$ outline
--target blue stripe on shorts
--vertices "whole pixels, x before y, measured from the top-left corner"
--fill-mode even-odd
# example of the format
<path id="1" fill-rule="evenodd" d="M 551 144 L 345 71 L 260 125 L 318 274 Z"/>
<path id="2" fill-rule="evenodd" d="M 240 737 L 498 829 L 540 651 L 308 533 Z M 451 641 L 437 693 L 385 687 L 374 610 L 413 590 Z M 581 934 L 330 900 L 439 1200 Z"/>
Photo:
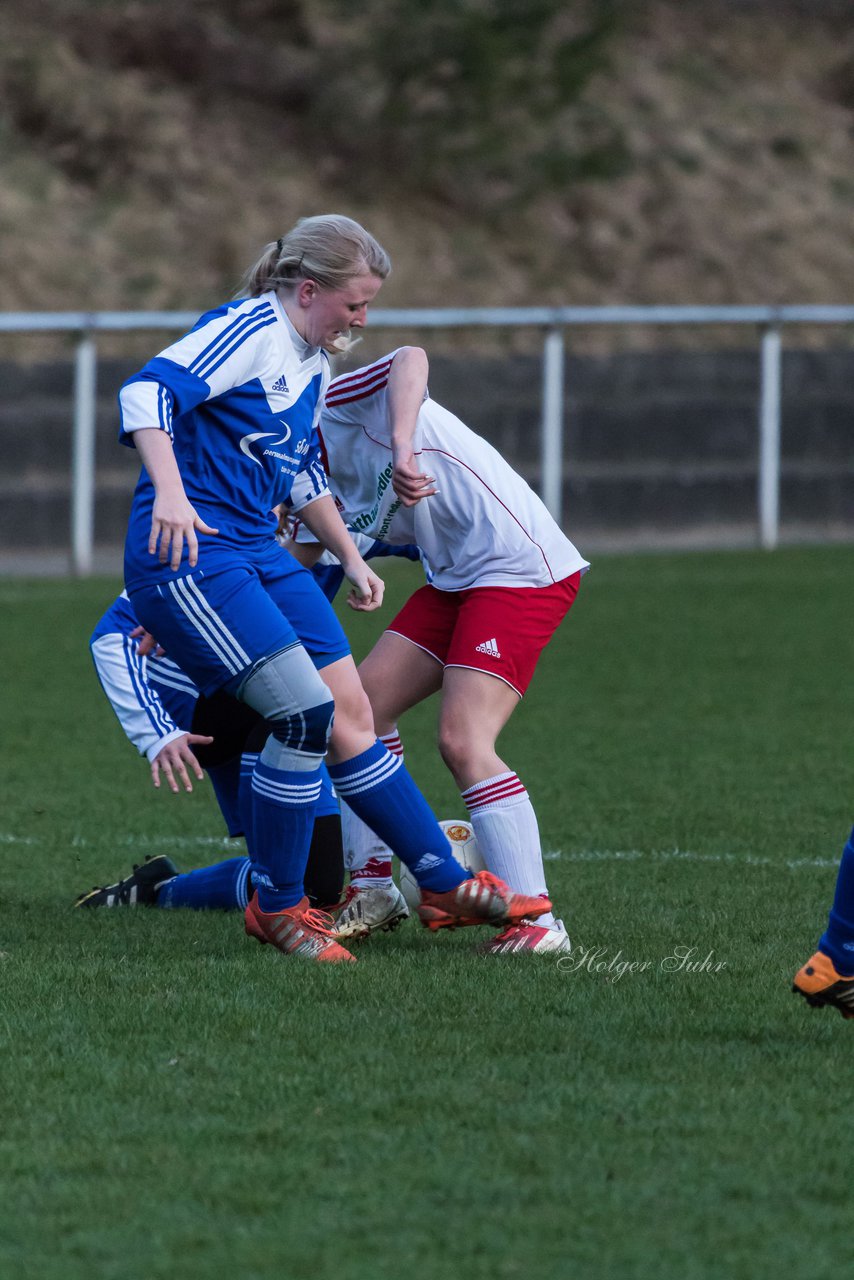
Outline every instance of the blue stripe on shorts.
<path id="1" fill-rule="evenodd" d="M 196 567 L 192 572 L 180 571 L 166 580 L 127 589 L 137 618 L 204 694 L 223 688 L 235 691 L 249 670 L 262 659 L 300 642 L 319 669 L 350 654 L 349 644 L 333 608 L 310 573 L 272 539 L 247 550 L 206 539 Z"/>

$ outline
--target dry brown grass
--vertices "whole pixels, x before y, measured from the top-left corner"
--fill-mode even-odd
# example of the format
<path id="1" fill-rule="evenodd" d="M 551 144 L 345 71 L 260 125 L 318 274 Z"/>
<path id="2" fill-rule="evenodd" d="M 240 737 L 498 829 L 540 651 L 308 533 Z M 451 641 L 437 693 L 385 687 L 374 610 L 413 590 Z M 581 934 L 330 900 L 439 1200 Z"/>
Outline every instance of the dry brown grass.
<path id="1" fill-rule="evenodd" d="M 335 33 L 327 5 L 291 6 L 293 43 L 282 41 L 281 4 L 228 2 L 119 4 L 8 0 L 0 16 L 0 104 L 4 145 L 0 154 L 0 220 L 5 268 L 0 279 L 0 308 L 15 309 L 199 308 L 230 294 L 259 245 L 306 213 L 338 208 L 363 220 L 389 246 L 396 268 L 382 298 L 384 305 L 840 302 L 854 301 L 854 262 L 850 242 L 854 163 L 854 60 L 839 17 L 817 17 L 798 6 L 660 1 L 628 5 L 611 46 L 611 62 L 587 86 L 581 109 L 564 110 L 555 126 L 579 145 L 597 127 L 623 139 L 627 157 L 621 172 L 605 180 L 555 180 L 487 210 L 478 190 L 450 200 L 418 186 L 402 190 L 399 173 L 376 177 L 369 194 L 336 152 L 305 140 L 311 118 L 311 90 Z"/>

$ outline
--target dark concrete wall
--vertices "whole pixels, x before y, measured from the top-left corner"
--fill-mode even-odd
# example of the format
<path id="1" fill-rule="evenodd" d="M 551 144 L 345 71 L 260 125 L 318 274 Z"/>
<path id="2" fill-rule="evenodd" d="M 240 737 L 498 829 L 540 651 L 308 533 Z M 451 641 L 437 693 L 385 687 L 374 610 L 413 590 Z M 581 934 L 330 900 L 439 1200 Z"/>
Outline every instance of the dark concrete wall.
<path id="1" fill-rule="evenodd" d="M 594 545 L 720 544 L 753 538 L 756 525 L 758 382 L 758 355 L 752 351 L 627 353 L 607 357 L 567 358 L 566 391 L 564 511 L 566 529 L 584 550 Z M 781 516 L 784 535 L 854 536 L 854 351 L 784 353 Z M 57 549 L 68 545 L 72 398 L 72 364 L 58 362 L 35 365 L 0 364 L 0 545 L 7 553 L 17 547 Z M 536 488 L 538 482 L 541 367 L 538 357 L 433 359 L 431 393 L 497 447 Z M 96 544 L 106 547 L 120 546 L 138 466 L 135 452 L 117 445 L 116 390 L 135 366 L 104 359 L 98 369 Z"/>

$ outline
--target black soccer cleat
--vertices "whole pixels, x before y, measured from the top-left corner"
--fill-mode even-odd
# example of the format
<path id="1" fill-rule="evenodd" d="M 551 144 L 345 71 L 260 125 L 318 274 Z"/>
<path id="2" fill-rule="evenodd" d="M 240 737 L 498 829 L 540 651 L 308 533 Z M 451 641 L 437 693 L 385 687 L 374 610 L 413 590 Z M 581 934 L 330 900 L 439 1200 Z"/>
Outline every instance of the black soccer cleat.
<path id="1" fill-rule="evenodd" d="M 109 886 L 96 886 L 77 897 L 74 907 L 152 906 L 156 904 L 157 894 L 163 884 L 181 873 L 165 854 L 146 858 L 143 864 L 135 864 L 131 875 Z"/>

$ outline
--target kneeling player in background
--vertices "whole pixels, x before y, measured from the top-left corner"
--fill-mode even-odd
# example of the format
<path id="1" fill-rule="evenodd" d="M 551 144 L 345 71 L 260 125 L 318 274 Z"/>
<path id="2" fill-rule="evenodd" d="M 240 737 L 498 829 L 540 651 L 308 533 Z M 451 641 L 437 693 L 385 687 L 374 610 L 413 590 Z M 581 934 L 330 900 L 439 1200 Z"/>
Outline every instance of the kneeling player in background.
<path id="1" fill-rule="evenodd" d="M 162 775 L 173 792 L 192 789 L 191 774 L 200 780 L 207 770 L 230 838 L 243 835 L 248 824 L 242 816 L 251 804 L 251 775 L 270 729 L 266 722 L 246 704 L 221 692 L 209 697 L 201 695 L 189 677 L 162 651 L 145 657 L 139 650 L 141 628 L 124 591 L 96 624 L 89 644 L 99 681 L 127 737 L 150 762 L 153 784 L 159 788 Z M 203 909 L 245 909 L 252 892 L 249 857 L 237 857 L 181 874 L 170 857 L 159 855 L 134 866 L 131 874 L 112 884 L 96 887 L 78 896 L 75 906 L 149 905 Z M 312 907 L 329 910 L 339 905 L 344 879 L 339 804 L 324 767 L 306 873 L 306 894 Z M 330 554 L 325 554 L 311 570 L 329 600 L 334 599 L 344 578 L 343 568 Z M 357 545 L 366 560 L 389 555 L 417 561 L 416 547 L 392 547 L 356 534 Z M 409 914 L 404 902 L 394 922 Z"/>
<path id="2" fill-rule="evenodd" d="M 149 759 L 154 786 L 160 787 L 161 773 L 172 791 L 192 790 L 191 774 L 201 781 L 207 770 L 230 838 L 242 836 L 248 825 L 242 816 L 251 801 L 251 774 L 269 731 L 265 721 L 248 706 L 222 692 L 207 698 L 166 654 L 158 653 L 146 657 L 139 653 L 139 624 L 124 592 L 98 621 L 89 644 L 100 683 L 129 740 Z M 235 857 L 182 875 L 169 856 L 149 857 L 122 880 L 81 894 L 74 905 L 87 907 L 137 905 L 207 909 L 245 909 L 252 892 L 249 857 Z M 306 872 L 306 893 L 312 906 L 327 908 L 339 901 L 344 880 L 339 805 L 324 769 Z"/>

